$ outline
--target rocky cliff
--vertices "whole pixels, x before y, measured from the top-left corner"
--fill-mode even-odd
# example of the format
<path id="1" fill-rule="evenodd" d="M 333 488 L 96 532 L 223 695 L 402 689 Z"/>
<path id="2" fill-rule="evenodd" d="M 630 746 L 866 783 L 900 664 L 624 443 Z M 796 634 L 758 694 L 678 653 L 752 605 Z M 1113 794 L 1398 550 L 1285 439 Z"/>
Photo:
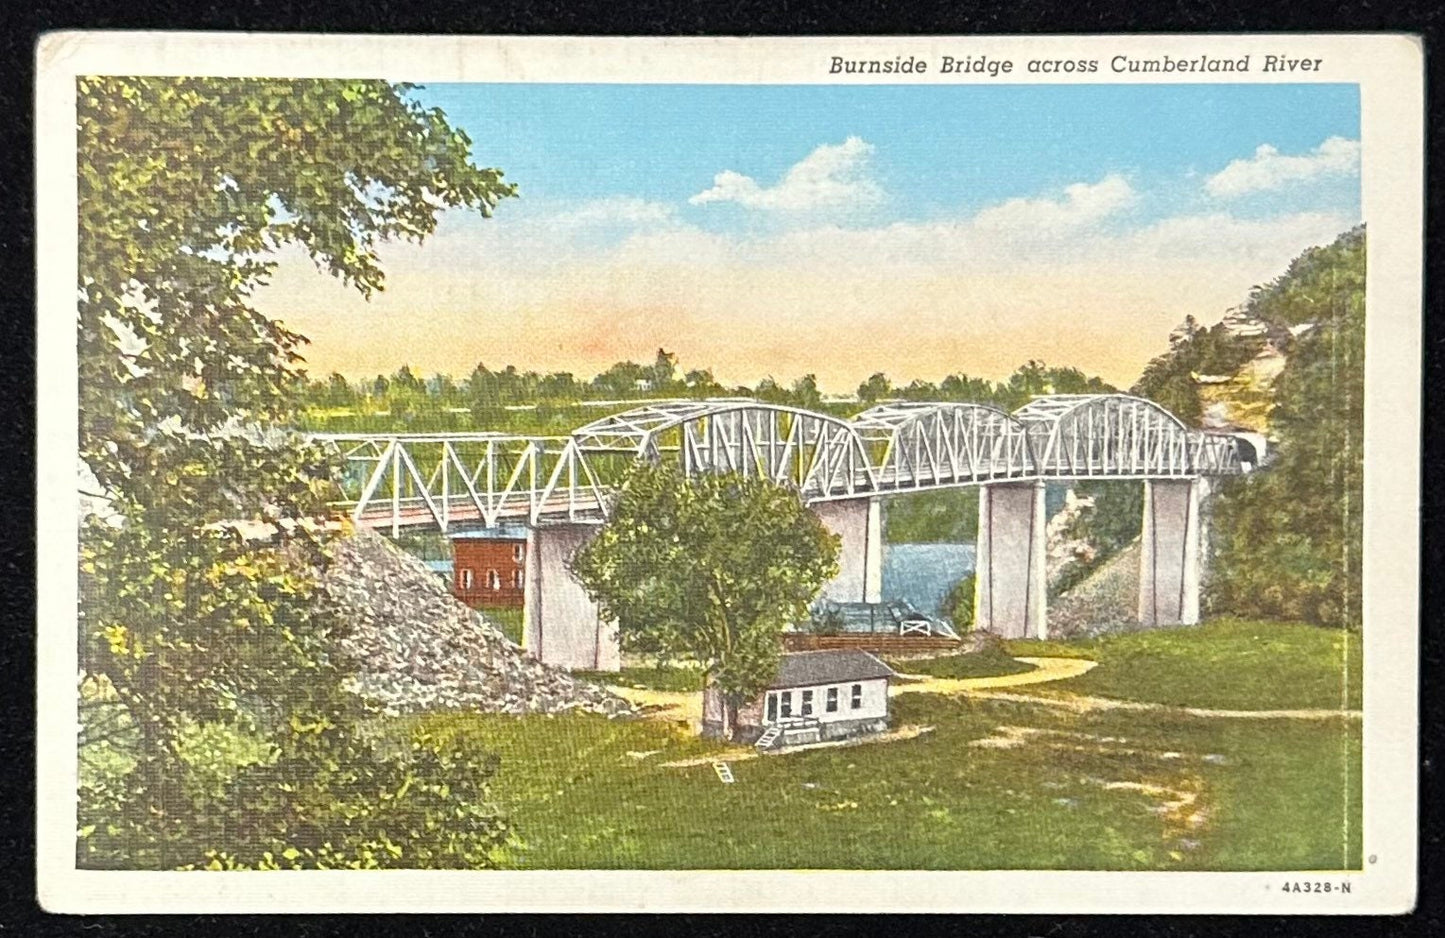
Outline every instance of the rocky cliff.
<path id="1" fill-rule="evenodd" d="M 342 649 L 361 664 L 353 689 L 379 702 L 391 713 L 449 709 L 518 714 L 580 710 L 612 716 L 632 714 L 632 705 L 607 691 L 529 657 L 481 615 L 453 598 L 440 580 L 425 565 L 373 532 L 365 531 L 339 536 L 333 543 L 331 562 L 320 577 L 315 601 L 346 623 L 346 634 L 339 639 Z"/>

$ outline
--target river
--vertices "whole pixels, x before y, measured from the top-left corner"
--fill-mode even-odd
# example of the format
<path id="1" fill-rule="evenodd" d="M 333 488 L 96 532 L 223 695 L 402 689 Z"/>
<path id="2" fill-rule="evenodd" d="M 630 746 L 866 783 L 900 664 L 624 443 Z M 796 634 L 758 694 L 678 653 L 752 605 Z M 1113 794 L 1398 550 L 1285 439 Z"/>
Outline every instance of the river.
<path id="1" fill-rule="evenodd" d="M 905 599 L 921 611 L 931 614 L 947 613 L 941 608 L 949 591 L 959 580 L 974 571 L 974 545 L 970 543 L 902 543 L 885 545 L 883 554 L 882 595 L 884 599 Z"/>

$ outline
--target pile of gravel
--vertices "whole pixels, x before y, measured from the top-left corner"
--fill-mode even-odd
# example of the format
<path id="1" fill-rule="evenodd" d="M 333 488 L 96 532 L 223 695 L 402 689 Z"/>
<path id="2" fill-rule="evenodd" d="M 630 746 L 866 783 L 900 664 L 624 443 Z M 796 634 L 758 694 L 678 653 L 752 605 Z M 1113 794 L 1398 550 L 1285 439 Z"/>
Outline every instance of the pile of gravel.
<path id="1" fill-rule="evenodd" d="M 362 531 L 334 539 L 331 562 L 319 578 L 316 601 L 347 624 L 340 646 L 362 668 L 352 684 L 355 692 L 379 702 L 391 714 L 446 710 L 520 714 L 582 710 L 612 717 L 636 712 L 626 700 L 529 657 L 482 616 L 454 598 L 430 569 L 374 532 Z"/>

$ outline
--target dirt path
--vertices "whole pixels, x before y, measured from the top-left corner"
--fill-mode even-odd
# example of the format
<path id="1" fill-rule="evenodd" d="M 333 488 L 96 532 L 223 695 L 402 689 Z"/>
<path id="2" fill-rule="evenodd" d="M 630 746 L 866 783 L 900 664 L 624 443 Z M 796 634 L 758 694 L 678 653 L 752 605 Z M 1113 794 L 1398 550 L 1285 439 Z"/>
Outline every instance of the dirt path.
<path id="1" fill-rule="evenodd" d="M 1339 718 L 1362 719 L 1362 711 L 1345 709 L 1287 709 L 1253 710 L 1216 709 L 1192 707 L 1063 693 L 1053 696 L 982 691 L 975 695 L 980 697 L 1054 707 L 1080 713 L 1103 710 L 1165 711 L 1206 718 L 1237 719 L 1334 719 Z"/>
<path id="2" fill-rule="evenodd" d="M 607 690 L 641 707 L 655 708 L 647 714 L 650 718 L 673 721 L 685 720 L 695 730 L 701 727 L 702 694 L 698 691 L 687 692 L 655 690 L 614 685 L 606 685 Z"/>
<path id="3" fill-rule="evenodd" d="M 891 685 L 890 693 L 895 695 L 903 693 L 931 693 L 947 695 L 967 694 L 994 689 L 1038 684 L 1077 677 L 1094 668 L 1098 663 L 1089 659 L 1048 657 L 1022 657 L 1015 660 L 1034 666 L 1032 670 L 1020 673 L 974 678 L 944 678 L 926 675 L 899 673 L 907 682 Z"/>
<path id="4" fill-rule="evenodd" d="M 931 693 L 949 695 L 972 693 L 993 689 L 1031 685 L 1076 677 L 1097 666 L 1093 660 L 1070 658 L 1018 658 L 1023 662 L 1034 666 L 1033 670 L 1021 673 L 966 679 L 942 678 L 925 675 L 899 674 L 907 681 L 890 684 L 890 695 L 909 693 Z M 656 708 L 651 715 L 655 718 L 669 720 L 686 720 L 692 728 L 701 726 L 701 693 L 695 692 L 664 691 L 608 685 L 608 690 L 640 706 Z"/>

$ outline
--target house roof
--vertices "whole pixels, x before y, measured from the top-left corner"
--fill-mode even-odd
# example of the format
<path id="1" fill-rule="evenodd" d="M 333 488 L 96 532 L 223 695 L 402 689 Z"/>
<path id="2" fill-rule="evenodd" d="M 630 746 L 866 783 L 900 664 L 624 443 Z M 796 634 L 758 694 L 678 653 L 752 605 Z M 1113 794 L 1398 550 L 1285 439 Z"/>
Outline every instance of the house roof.
<path id="1" fill-rule="evenodd" d="M 888 665 L 870 653 L 856 650 L 826 650 L 782 654 L 777 675 L 769 685 L 770 689 L 805 686 L 890 677 L 895 673 Z"/>

